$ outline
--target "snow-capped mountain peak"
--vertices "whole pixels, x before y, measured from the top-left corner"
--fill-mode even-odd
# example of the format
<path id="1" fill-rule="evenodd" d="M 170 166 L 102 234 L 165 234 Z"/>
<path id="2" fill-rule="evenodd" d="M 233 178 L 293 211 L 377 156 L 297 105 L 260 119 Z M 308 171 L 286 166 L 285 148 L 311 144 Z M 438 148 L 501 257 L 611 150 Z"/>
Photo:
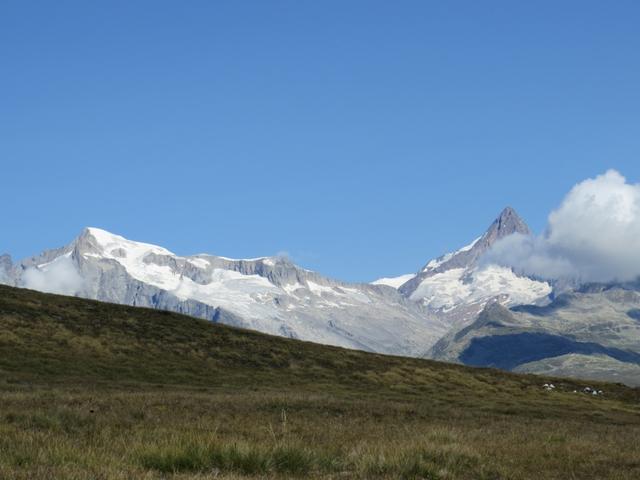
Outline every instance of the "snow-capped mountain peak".
<path id="1" fill-rule="evenodd" d="M 475 266 L 480 258 L 500 239 L 515 233 L 529 234 L 529 228 L 512 207 L 506 207 L 483 234 L 472 242 L 454 252 L 446 254 L 428 262 L 415 277 L 401 286 L 401 291 L 408 296 L 412 295 L 415 290 L 424 278 L 453 269 L 468 268 Z"/>
<path id="2" fill-rule="evenodd" d="M 489 301 L 496 300 L 507 305 L 532 303 L 552 293 L 549 284 L 517 275 L 510 269 L 494 265 L 480 265 L 480 260 L 496 241 L 514 233 L 529 234 L 529 229 L 513 208 L 507 206 L 482 235 L 469 244 L 455 251 L 441 256 L 426 263 L 418 273 L 408 278 L 398 289 L 406 297 L 421 304 L 440 316 L 445 315 L 452 324 L 463 324 L 473 319 Z"/>
<path id="3" fill-rule="evenodd" d="M 126 264 L 126 259 L 142 258 L 148 254 L 167 255 L 175 255 L 167 249 L 154 245 L 130 240 L 102 229 L 93 227 L 87 227 L 73 243 L 78 253 L 85 255 L 99 256 L 105 258 L 122 259 Z"/>

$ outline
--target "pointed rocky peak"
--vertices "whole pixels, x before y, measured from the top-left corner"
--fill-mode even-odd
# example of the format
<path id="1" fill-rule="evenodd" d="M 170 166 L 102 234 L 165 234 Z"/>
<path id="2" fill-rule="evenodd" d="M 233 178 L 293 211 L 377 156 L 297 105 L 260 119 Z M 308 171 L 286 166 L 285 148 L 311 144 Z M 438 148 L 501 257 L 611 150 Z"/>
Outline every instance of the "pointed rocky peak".
<path id="1" fill-rule="evenodd" d="M 507 206 L 492 223 L 483 235 L 476 241 L 472 244 L 471 248 L 463 249 L 455 254 L 462 254 L 469 265 L 476 262 L 478 258 L 488 251 L 493 245 L 497 241 L 515 233 L 526 235 L 530 234 L 530 230 L 526 224 L 513 208 Z"/>
<path id="2" fill-rule="evenodd" d="M 451 254 L 445 255 L 446 261 L 438 265 L 437 271 L 439 272 L 448 270 L 452 268 L 466 268 L 475 265 L 478 259 L 491 248 L 496 241 L 515 233 L 529 234 L 530 230 L 512 207 L 506 207 L 489 227 L 485 233 L 471 244 Z"/>
<path id="3" fill-rule="evenodd" d="M 475 267 L 480 259 L 492 246 L 498 240 L 514 233 L 529 234 L 530 230 L 513 208 L 507 206 L 489 227 L 485 233 L 470 244 L 454 252 L 446 254 L 427 263 L 417 275 L 402 285 L 399 290 L 404 296 L 410 296 L 425 278 L 454 269 L 469 269 Z"/>
<path id="4" fill-rule="evenodd" d="M 98 246 L 104 246 L 112 244 L 131 243 L 137 243 L 128 240 L 121 236 L 114 234 L 102 229 L 94 227 L 85 227 L 76 241 L 78 242 L 86 242 Z"/>
<path id="5" fill-rule="evenodd" d="M 93 233 L 98 230 L 91 227 L 85 227 L 82 231 L 78 237 L 74 240 L 72 244 L 74 249 L 77 253 L 81 254 L 90 253 L 101 253 L 103 250 L 98 236 Z"/>
<path id="6" fill-rule="evenodd" d="M 496 220 L 492 223 L 487 231 L 482 237 L 488 240 L 489 245 L 492 245 L 495 241 L 515 233 L 518 233 L 526 235 L 530 234 L 530 230 L 526 224 L 513 208 L 507 206 L 501 213 Z"/>

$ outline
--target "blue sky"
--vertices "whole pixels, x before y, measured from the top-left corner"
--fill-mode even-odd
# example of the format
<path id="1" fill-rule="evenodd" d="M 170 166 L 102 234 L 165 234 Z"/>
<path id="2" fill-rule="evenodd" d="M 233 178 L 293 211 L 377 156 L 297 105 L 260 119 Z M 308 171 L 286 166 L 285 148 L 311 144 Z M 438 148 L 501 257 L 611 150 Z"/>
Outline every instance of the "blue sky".
<path id="1" fill-rule="evenodd" d="M 301 265 L 341 279 L 360 281 L 417 270 L 429 258 L 458 247 L 480 234 L 506 204 L 515 207 L 535 230 L 543 229 L 549 212 L 575 183 L 614 167 L 634 183 L 640 181 L 640 5 L 637 1 L 486 1 L 195 1 L 31 2 L 4 0 L 0 5 L 0 201 L 3 207 L 0 249 L 19 258 L 68 243 L 85 226 L 98 226 L 133 239 L 160 244 L 180 254 L 207 252 L 232 257 L 254 257 L 286 251 Z"/>

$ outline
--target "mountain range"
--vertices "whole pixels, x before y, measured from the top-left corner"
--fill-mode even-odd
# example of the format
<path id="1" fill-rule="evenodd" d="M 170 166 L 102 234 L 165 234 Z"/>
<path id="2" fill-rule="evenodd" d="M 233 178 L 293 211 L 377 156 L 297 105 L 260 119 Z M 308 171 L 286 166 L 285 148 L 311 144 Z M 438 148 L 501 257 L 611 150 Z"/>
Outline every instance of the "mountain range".
<path id="1" fill-rule="evenodd" d="M 0 256 L 0 283 L 121 304 L 168 310 L 261 332 L 320 343 L 387 354 L 431 358 L 474 365 L 529 372 L 617 380 L 640 386 L 640 289 L 633 284 L 621 285 L 579 286 L 568 291 L 541 280 L 517 274 L 509 268 L 487 263 L 485 255 L 497 241 L 515 233 L 529 235 L 529 228 L 512 208 L 506 208 L 482 235 L 468 245 L 427 262 L 417 273 L 376 280 L 370 284 L 341 282 L 303 268 L 282 256 L 236 259 L 204 254 L 181 257 L 159 246 L 132 241 L 98 228 L 86 228 L 69 245 L 14 263 L 8 255 Z"/>
<path id="2" fill-rule="evenodd" d="M 161 247 L 129 240 L 96 228 L 87 228 L 70 244 L 60 249 L 48 251 L 8 268 L 5 260 L 5 276 L 16 286 L 30 286 L 36 276 L 37 287 L 64 282 L 64 287 L 75 287 L 70 293 L 87 298 L 115 303 L 164 309 L 267 333 L 333 345 L 378 352 L 420 356 L 447 330 L 445 324 L 420 305 L 405 298 L 397 291 L 389 287 L 365 284 L 349 284 L 333 280 L 295 265 L 285 257 L 269 257 L 238 260 L 209 255 L 178 256 Z M 73 282 L 69 277 L 77 272 L 79 281 Z"/>

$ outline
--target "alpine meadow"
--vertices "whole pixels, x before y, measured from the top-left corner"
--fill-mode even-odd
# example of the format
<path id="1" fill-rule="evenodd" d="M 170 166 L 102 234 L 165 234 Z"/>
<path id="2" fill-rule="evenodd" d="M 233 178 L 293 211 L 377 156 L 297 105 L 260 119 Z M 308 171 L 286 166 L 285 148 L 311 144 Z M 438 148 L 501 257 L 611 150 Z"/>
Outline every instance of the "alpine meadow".
<path id="1" fill-rule="evenodd" d="M 0 0 L 0 480 L 640 480 L 640 17 L 638 0 L 597 1 L 421 0 L 146 0 L 105 2 Z"/>
<path id="2" fill-rule="evenodd" d="M 543 379 L 556 385 L 553 391 L 541 389 L 542 378 L 415 359 L 378 355 L 265 335 L 166 312 L 121 306 L 0 286 L 0 318 L 3 334 L 0 338 L 0 412 L 0 474 L 6 478 L 44 479 L 127 478 L 394 478 L 419 479 L 587 478 L 635 479 L 640 473 L 640 455 L 636 441 L 640 432 L 640 391 L 619 385 L 550 378 Z M 604 391 L 600 397 L 582 392 L 585 386 Z"/>

